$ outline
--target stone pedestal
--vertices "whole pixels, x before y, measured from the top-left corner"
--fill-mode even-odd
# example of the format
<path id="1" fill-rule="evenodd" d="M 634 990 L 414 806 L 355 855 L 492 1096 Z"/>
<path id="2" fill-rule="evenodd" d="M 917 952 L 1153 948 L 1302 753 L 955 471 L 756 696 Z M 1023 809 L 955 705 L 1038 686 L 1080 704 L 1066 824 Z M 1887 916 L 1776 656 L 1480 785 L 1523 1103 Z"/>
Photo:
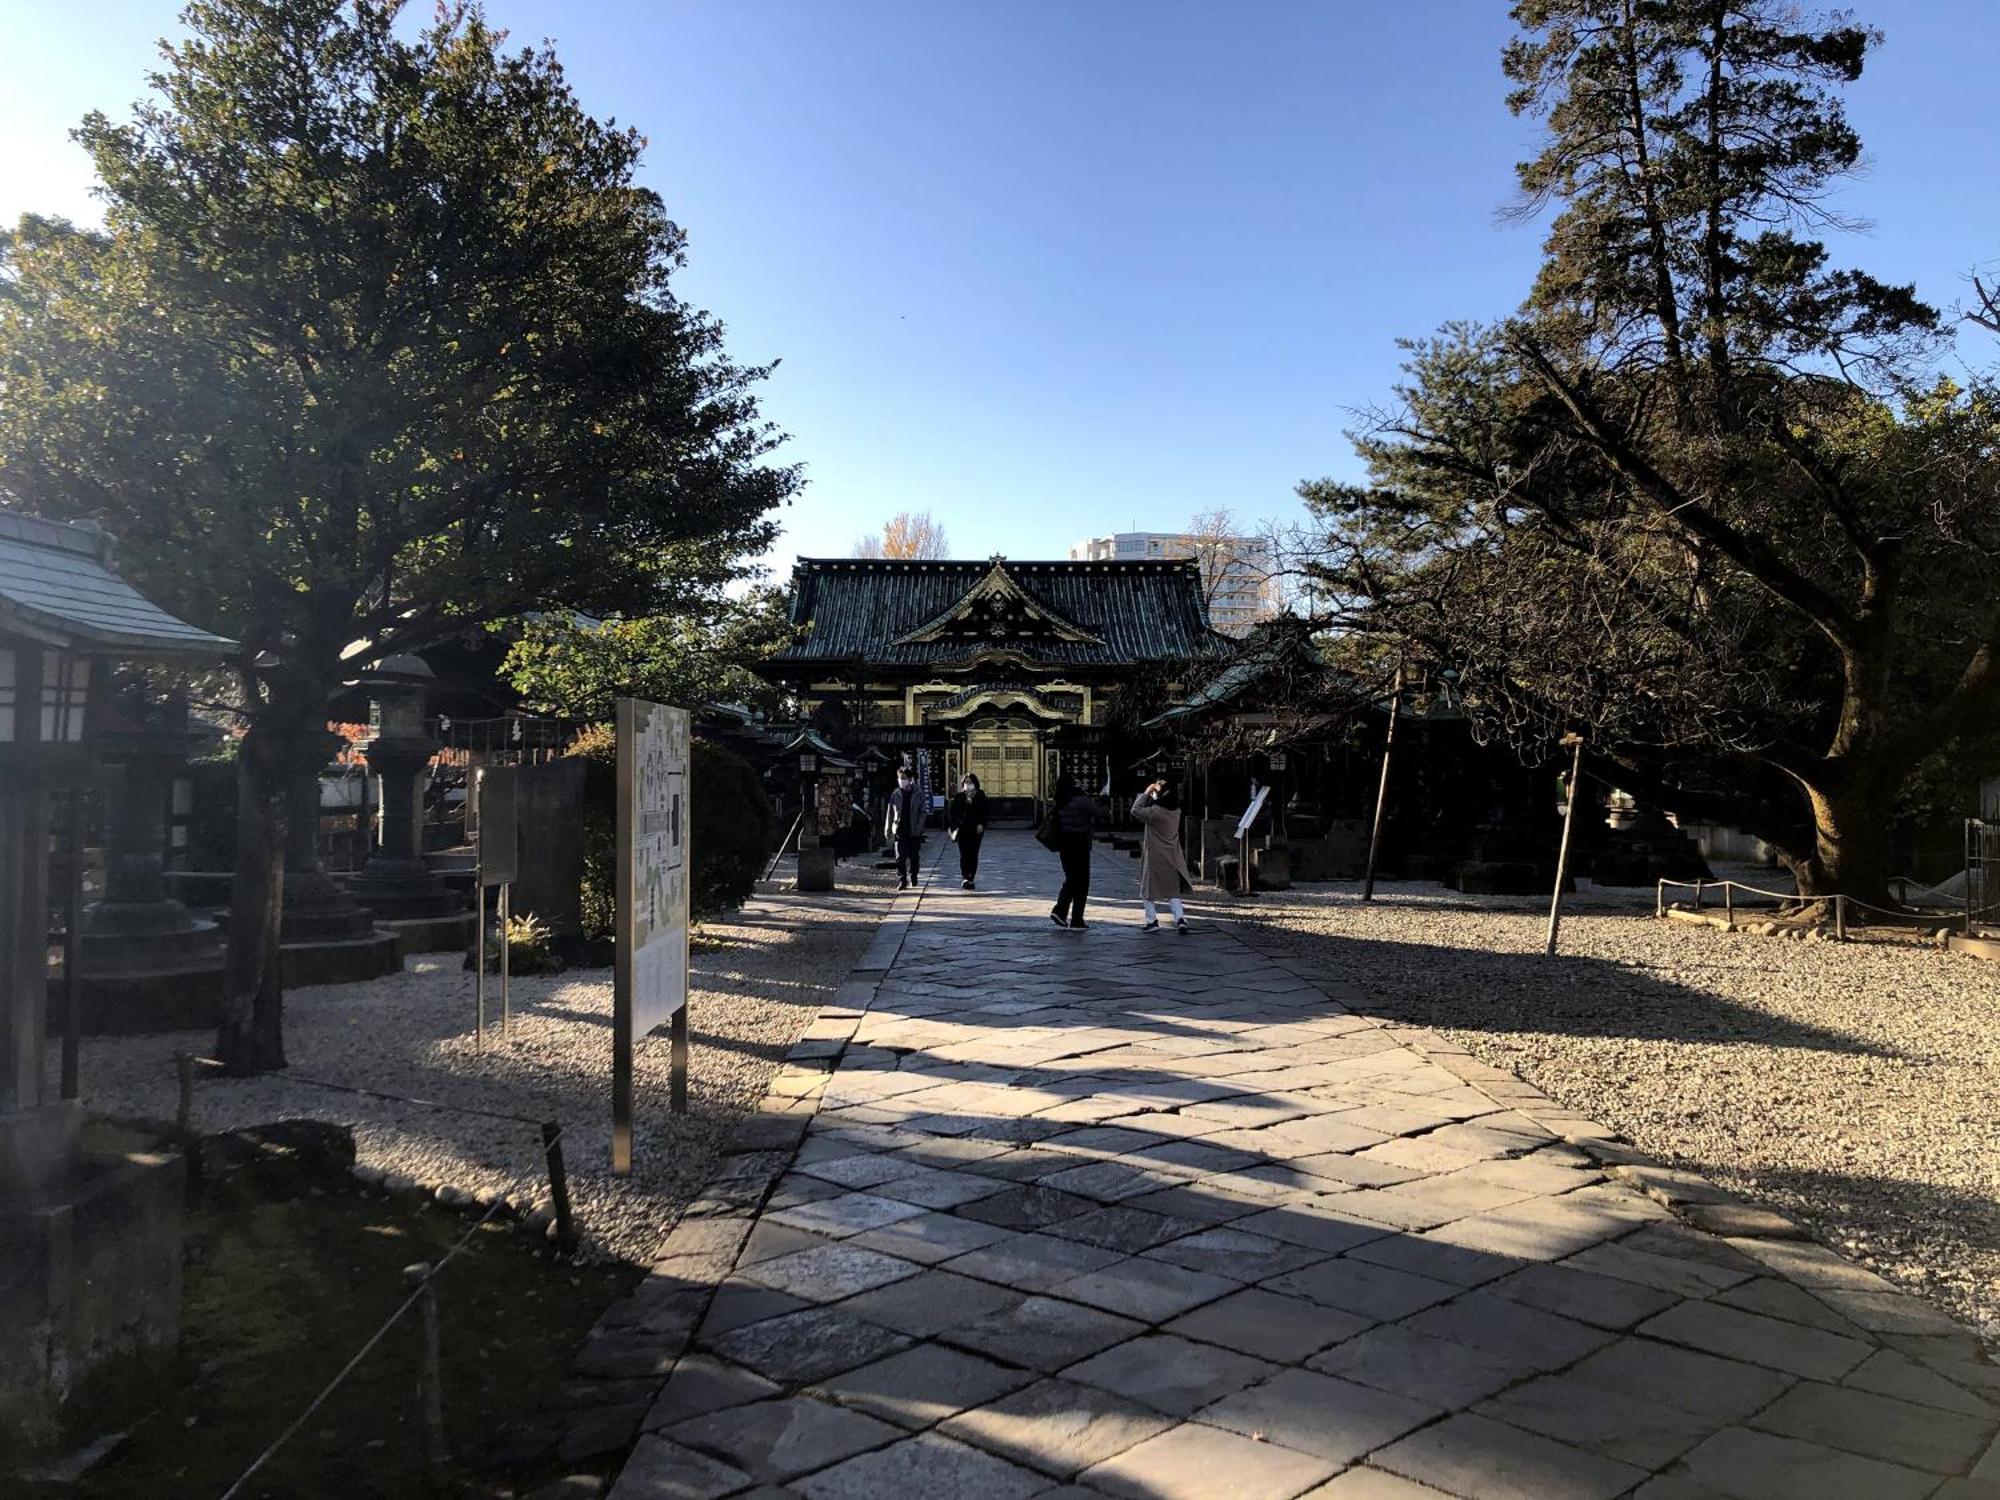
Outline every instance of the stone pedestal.
<path id="1" fill-rule="evenodd" d="M 1213 883 L 1219 880 L 1218 861 L 1224 858 L 1235 858 L 1239 853 L 1239 843 L 1234 836 L 1237 818 L 1205 818 L 1199 822 L 1199 867 L 1196 873 L 1202 880 Z"/>
<path id="2" fill-rule="evenodd" d="M 1546 895 L 1553 889 L 1556 871 L 1555 849 L 1536 826 L 1524 820 L 1482 823 L 1473 832 L 1469 857 L 1454 868 L 1446 883 L 1466 894 Z M 1574 880 L 1565 882 L 1565 889 L 1574 889 Z"/>
<path id="3" fill-rule="evenodd" d="M 171 1350 L 179 1335 L 183 1241 L 184 1169 L 179 1156 L 153 1153 L 106 1155 L 67 1152 L 52 1179 L 33 1190 L 0 1193 L 0 1324 L 8 1333 L 0 1342 L 0 1451 L 12 1440 L 35 1445 L 51 1438 L 58 1409 L 82 1377 L 107 1360 Z"/>
<path id="4" fill-rule="evenodd" d="M 397 972 L 402 964 L 396 936 L 376 929 L 373 914 L 321 867 L 317 841 L 320 798 L 318 770 L 296 778 L 288 809 L 282 917 L 280 935 L 282 980 L 286 987 L 367 979 Z"/>
<path id="5" fill-rule="evenodd" d="M 1288 890 L 1291 885 L 1291 863 L 1290 850 L 1283 845 L 1252 850 L 1252 883 L 1254 889 L 1273 891 Z"/>
<path id="6" fill-rule="evenodd" d="M 797 889 L 802 892 L 827 892 L 835 889 L 835 850 L 829 846 L 814 846 L 801 849 L 798 854 Z"/>
<path id="7" fill-rule="evenodd" d="M 465 908 L 459 894 L 438 880 L 423 856 L 421 811 L 429 761 L 437 746 L 427 738 L 378 735 L 364 749 L 369 766 L 380 778 L 382 801 L 381 839 L 360 872 L 347 879 L 348 891 L 380 920 L 401 922 L 458 916 Z"/>
<path id="8" fill-rule="evenodd" d="M 1626 802 L 1613 806 L 1584 857 L 1585 870 L 1595 883 L 1610 886 L 1651 886 L 1661 879 L 1696 880 L 1713 878 L 1697 842 L 1658 812 Z"/>
<path id="9" fill-rule="evenodd" d="M 1292 877 L 1295 881 L 1320 882 L 1361 877 L 1365 870 L 1369 825 L 1361 820 L 1328 820 L 1321 833 L 1315 837 L 1303 838 L 1295 830 L 1288 842 L 1292 866 Z"/>
<path id="10" fill-rule="evenodd" d="M 130 748 L 116 753 L 122 775 L 112 801 L 105 895 L 83 912 L 77 985 L 82 1004 L 82 1028 L 90 1034 L 123 1033 L 208 1026 L 217 1022 L 223 991 L 224 944 L 221 926 L 168 895 L 165 876 L 167 797 L 183 757 L 171 750 Z"/>

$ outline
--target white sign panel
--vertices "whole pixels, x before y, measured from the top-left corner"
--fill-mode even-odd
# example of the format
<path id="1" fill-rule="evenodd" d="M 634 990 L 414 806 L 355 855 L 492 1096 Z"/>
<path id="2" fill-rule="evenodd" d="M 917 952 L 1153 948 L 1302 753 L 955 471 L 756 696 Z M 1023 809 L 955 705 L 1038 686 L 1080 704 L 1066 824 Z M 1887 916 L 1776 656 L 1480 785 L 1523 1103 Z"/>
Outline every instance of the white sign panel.
<path id="1" fill-rule="evenodd" d="M 690 792 L 690 725 L 687 711 L 629 698 L 617 701 L 617 896 L 613 1042 L 613 1172 L 622 1176 L 631 1170 L 635 1043 L 660 1025 L 673 1022 L 672 1083 L 675 1109 L 684 1109 L 687 1050 L 686 1012 L 688 983 Z"/>
<path id="2" fill-rule="evenodd" d="M 1247 836 L 1257 819 L 1269 794 L 1270 789 L 1268 785 L 1259 788 L 1249 807 L 1243 815 L 1237 827 L 1235 836 L 1239 839 Z"/>
<path id="3" fill-rule="evenodd" d="M 632 1035 L 641 1037 L 666 1021 L 686 1003 L 689 913 L 688 814 L 689 717 L 686 711 L 636 700 L 621 700 L 618 748 L 620 767 L 620 867 L 619 937 L 628 962 Z"/>

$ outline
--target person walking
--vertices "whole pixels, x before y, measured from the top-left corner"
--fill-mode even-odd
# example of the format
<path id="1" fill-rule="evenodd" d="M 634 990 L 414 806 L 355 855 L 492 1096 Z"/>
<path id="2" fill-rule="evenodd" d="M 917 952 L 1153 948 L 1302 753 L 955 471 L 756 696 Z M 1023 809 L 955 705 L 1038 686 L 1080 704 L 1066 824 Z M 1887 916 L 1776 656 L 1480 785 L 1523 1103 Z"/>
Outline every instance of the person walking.
<path id="1" fill-rule="evenodd" d="M 913 770 L 907 766 L 899 767 L 897 788 L 889 795 L 884 830 L 896 853 L 899 891 L 917 884 L 920 869 L 923 834 L 927 811 L 924 807 Z"/>
<path id="2" fill-rule="evenodd" d="M 975 889 L 980 849 L 987 824 L 987 802 L 976 774 L 966 773 L 948 808 L 948 824 L 950 835 L 957 845 L 961 872 L 961 888 L 967 890 Z"/>
<path id="3" fill-rule="evenodd" d="M 1143 827 L 1139 876 L 1143 916 L 1142 931 L 1151 932 L 1159 930 L 1158 904 L 1168 903 L 1176 931 L 1185 936 L 1189 931 L 1181 892 L 1193 885 L 1179 840 L 1181 819 L 1175 790 L 1164 780 L 1156 780 L 1143 790 L 1132 805 L 1132 815 Z"/>
<path id="4" fill-rule="evenodd" d="M 1050 916 L 1055 925 L 1073 930 L 1085 930 L 1085 907 L 1089 890 L 1092 836 L 1096 811 L 1095 801 L 1082 791 L 1070 775 L 1059 776 L 1038 837 L 1058 854 L 1064 879 Z"/>

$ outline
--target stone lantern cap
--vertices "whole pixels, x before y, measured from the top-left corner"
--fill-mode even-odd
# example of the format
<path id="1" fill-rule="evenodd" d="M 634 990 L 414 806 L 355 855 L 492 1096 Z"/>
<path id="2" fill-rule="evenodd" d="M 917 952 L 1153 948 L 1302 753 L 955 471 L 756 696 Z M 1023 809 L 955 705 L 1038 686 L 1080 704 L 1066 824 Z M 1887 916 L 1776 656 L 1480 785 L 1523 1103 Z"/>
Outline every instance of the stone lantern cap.
<path id="1" fill-rule="evenodd" d="M 399 653 L 382 658 L 363 673 L 359 681 L 366 686 L 401 686 L 427 688 L 436 683 L 435 673 L 423 658 L 415 654 Z"/>
<path id="2" fill-rule="evenodd" d="M 819 766 L 821 770 L 854 769 L 858 763 L 842 755 L 840 751 L 810 729 L 807 729 L 778 752 L 779 763 L 796 763 L 796 758 L 803 753 L 810 753 L 819 757 Z"/>
<path id="3" fill-rule="evenodd" d="M 114 538 L 96 527 L 55 523 L 0 508 L 0 635 L 23 637 L 54 649 L 125 657 L 220 656 L 238 650 L 238 643 L 185 622 L 155 605 L 114 570 Z"/>

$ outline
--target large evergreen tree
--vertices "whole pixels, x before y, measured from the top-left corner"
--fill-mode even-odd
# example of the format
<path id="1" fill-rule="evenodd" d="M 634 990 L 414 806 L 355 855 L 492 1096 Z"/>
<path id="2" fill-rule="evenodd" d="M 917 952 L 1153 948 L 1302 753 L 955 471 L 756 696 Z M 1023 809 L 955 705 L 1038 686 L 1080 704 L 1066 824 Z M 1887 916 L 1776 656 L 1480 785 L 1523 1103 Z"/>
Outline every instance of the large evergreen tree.
<path id="1" fill-rule="evenodd" d="M 2000 543 L 2000 413 L 1989 389 L 1917 383 L 1938 319 L 1911 291 L 1829 264 L 1827 194 L 1860 158 L 1835 88 L 1859 76 L 1874 35 L 1840 21 L 1803 18 L 1780 0 L 1524 0 L 1513 12 L 1524 32 L 1505 52 L 1513 109 L 1545 122 L 1544 148 L 1520 169 L 1523 211 L 1554 208 L 1542 272 L 1520 314 L 1499 327 L 1454 326 L 1414 348 L 1400 402 L 1359 439 L 1375 484 L 1303 487 L 1323 523 L 1317 564 L 1347 619 L 1457 673 L 1469 707 L 1531 751 L 1578 729 L 1611 779 L 1680 811 L 1747 826 L 1779 847 L 1806 889 L 1886 901 L 1891 808 L 1913 765 L 1943 747 L 1988 741 L 2000 715 L 2000 611 L 1993 603 Z"/>
<path id="2" fill-rule="evenodd" d="M 396 0 L 196 0 L 132 121 L 90 116 L 78 133 L 102 181 L 104 232 L 29 217 L 0 244 L 0 489 L 44 514 L 98 519 L 122 536 L 129 565 L 180 612 L 242 640 L 241 832 L 222 1057 L 239 1070 L 283 1065 L 276 942 L 286 785 L 319 769 L 328 696 L 360 662 L 533 609 L 660 615 L 689 589 L 710 589 L 771 535 L 767 513 L 797 487 L 795 471 L 764 462 L 778 436 L 759 419 L 751 390 L 765 372 L 727 359 L 719 324 L 672 295 L 684 239 L 655 194 L 634 183 L 643 139 L 585 113 L 547 50 L 508 51 L 475 7 L 443 7 L 425 29 L 399 34 Z"/>

